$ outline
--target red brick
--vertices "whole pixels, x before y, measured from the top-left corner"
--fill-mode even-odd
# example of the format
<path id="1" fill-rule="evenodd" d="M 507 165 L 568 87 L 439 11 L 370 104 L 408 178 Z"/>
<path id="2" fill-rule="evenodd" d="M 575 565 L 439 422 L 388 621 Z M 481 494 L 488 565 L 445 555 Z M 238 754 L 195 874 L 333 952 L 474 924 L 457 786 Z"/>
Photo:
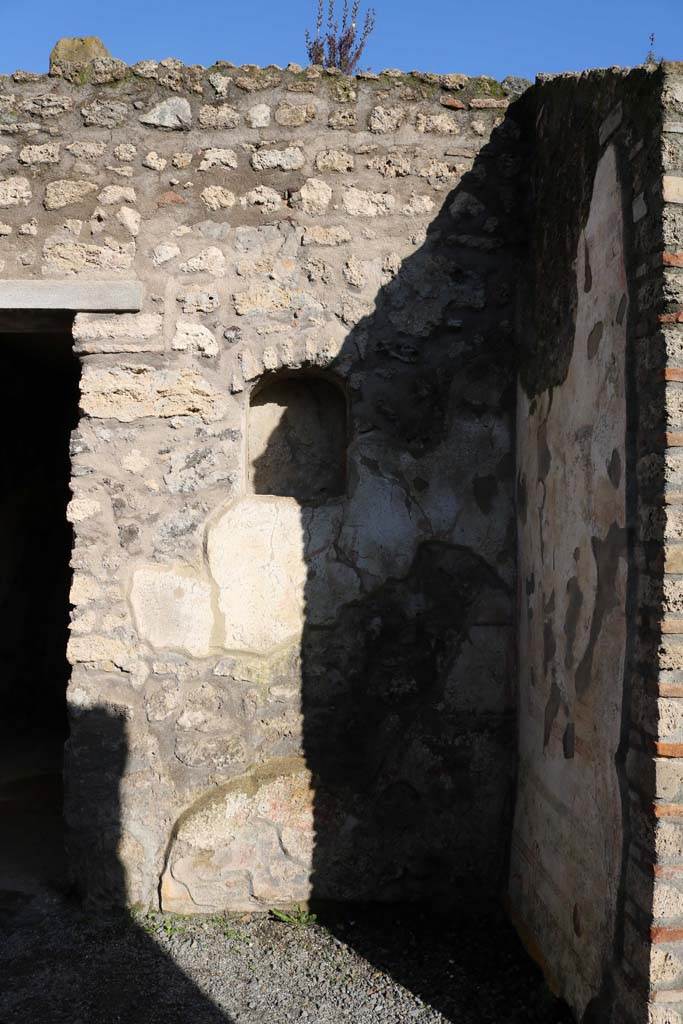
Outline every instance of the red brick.
<path id="1" fill-rule="evenodd" d="M 655 741 L 654 746 L 657 756 L 675 758 L 683 758 L 683 743 L 670 743 L 659 741 Z"/>

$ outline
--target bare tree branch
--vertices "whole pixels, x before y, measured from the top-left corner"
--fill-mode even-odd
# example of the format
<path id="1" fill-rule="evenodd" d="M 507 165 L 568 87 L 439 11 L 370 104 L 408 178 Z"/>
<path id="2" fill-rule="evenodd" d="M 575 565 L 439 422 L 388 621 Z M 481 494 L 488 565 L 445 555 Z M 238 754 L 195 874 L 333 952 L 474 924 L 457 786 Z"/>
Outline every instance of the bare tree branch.
<path id="1" fill-rule="evenodd" d="M 317 0 L 315 31 L 313 35 L 307 30 L 305 34 L 307 53 L 311 63 L 341 70 L 345 74 L 352 74 L 358 64 L 376 24 L 376 14 L 373 8 L 367 9 L 361 31 L 359 27 L 360 0 L 354 0 L 350 7 L 349 0 L 343 0 L 341 12 L 341 25 L 336 13 L 336 0 L 328 0 L 327 8 L 326 29 L 322 30 L 325 20 L 324 0 Z"/>

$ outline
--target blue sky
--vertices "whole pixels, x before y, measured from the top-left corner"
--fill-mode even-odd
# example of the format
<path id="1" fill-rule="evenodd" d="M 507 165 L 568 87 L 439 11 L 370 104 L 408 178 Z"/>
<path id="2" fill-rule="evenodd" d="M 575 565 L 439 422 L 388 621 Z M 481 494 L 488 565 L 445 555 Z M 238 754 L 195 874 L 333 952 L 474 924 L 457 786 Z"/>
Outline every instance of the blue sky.
<path id="1" fill-rule="evenodd" d="M 437 0 L 373 0 L 379 22 L 362 63 L 376 71 L 386 67 L 492 75 L 498 78 L 513 74 L 531 78 L 539 71 L 574 70 L 592 66 L 640 64 L 648 49 L 648 34 L 655 32 L 657 55 L 683 61 L 683 0 Z M 313 0 L 135 0 L 0 0 L 0 74 L 20 68 L 45 71 L 50 49 L 59 36 L 98 34 L 113 54 L 131 63 L 143 58 L 179 57 L 188 63 L 210 64 L 216 59 L 262 64 L 295 61 L 305 63 L 304 28 L 313 22 Z"/>

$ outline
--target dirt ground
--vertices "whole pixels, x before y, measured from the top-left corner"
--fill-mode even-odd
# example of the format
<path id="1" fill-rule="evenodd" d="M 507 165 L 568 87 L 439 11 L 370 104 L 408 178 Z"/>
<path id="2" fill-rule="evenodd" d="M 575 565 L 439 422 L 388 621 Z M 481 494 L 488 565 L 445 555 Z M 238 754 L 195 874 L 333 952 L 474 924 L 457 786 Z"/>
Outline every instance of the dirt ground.
<path id="1" fill-rule="evenodd" d="M 0 906 L 0 1024 L 284 1024 L 293 1020 L 321 1024 L 402 1024 L 407 1021 L 422 1024 L 565 1024 L 573 1018 L 548 992 L 503 915 L 476 921 L 450 916 L 446 919 L 408 909 L 347 908 L 326 914 L 315 923 L 285 922 L 263 916 L 194 918 L 109 914 L 86 910 L 58 893 L 18 894 L 2 893 Z"/>

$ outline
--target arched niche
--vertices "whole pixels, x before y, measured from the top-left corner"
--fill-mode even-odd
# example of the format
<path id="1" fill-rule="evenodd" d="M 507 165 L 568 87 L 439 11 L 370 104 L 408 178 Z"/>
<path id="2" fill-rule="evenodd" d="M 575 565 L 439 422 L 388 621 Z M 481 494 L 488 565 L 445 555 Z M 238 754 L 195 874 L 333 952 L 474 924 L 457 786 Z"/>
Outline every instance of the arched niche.
<path id="1" fill-rule="evenodd" d="M 347 411 L 346 396 L 340 384 L 320 374 L 303 370 L 277 374 L 263 381 L 251 394 L 248 429 L 248 485 L 253 493 L 296 498 L 301 504 L 316 504 L 344 494 L 346 485 Z"/>

